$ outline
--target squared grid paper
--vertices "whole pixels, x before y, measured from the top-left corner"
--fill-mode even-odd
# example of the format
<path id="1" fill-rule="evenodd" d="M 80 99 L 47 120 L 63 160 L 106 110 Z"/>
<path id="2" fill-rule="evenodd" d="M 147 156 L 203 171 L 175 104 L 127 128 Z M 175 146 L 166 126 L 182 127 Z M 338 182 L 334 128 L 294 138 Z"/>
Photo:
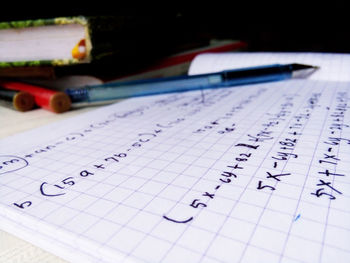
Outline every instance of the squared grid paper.
<path id="1" fill-rule="evenodd" d="M 40 246 L 73 261 L 69 254 L 73 250 L 95 262 L 260 262 L 332 262 L 347 262 L 350 258 L 350 220 L 349 169 L 343 162 L 349 161 L 350 148 L 344 139 L 333 154 L 341 161 L 332 172 L 346 175 L 332 177 L 332 185 L 343 192 L 333 201 L 324 196 L 317 198 L 309 193 L 315 192 L 320 177 L 318 173 L 323 166 L 319 162 L 327 148 L 324 142 L 329 136 L 329 129 L 334 119 L 331 115 L 337 106 L 336 96 L 339 91 L 347 91 L 347 84 L 300 80 L 248 86 L 229 90 L 219 89 L 203 92 L 191 92 L 177 98 L 172 95 L 129 100 L 56 124 L 1 141 L 1 155 L 23 156 L 38 151 L 33 157 L 28 158 L 29 166 L 13 172 L 0 174 L 1 216 L 19 225 L 21 230 L 32 234 L 33 239 L 51 241 Z M 303 120 L 299 135 L 294 136 L 298 142 L 291 153 L 298 154 L 298 158 L 290 158 L 272 170 L 273 158 L 280 149 L 282 140 L 287 137 L 296 115 L 303 114 L 314 93 L 321 93 L 315 108 L 310 113 L 310 117 Z M 293 95 L 293 105 L 288 108 L 289 114 L 276 126 L 271 128 L 273 139 L 262 142 L 250 142 L 248 135 L 258 135 L 270 117 L 280 111 L 286 94 Z M 81 138 L 60 144 L 46 153 L 37 150 L 73 135 Z M 121 113 L 132 112 L 129 116 L 105 125 L 99 124 L 114 113 Z M 292 174 L 277 181 L 266 179 L 267 171 Z M 224 170 L 238 174 L 230 183 L 220 183 Z M 104 161 L 108 156 L 127 152 L 126 158 L 119 158 L 118 162 Z M 262 93 L 227 115 L 232 108 L 263 89 Z M 270 184 L 277 190 L 257 189 L 259 181 Z M 349 127 L 344 126 L 338 137 L 350 139 Z M 251 150 L 247 147 L 235 147 L 239 142 L 259 146 L 258 150 Z M 32 205 L 23 209 L 13 206 L 30 199 Z M 39 186 L 44 182 L 46 192 L 59 196 L 42 196 Z M 177 223 L 166 220 L 163 216 L 181 221 L 193 217 L 188 223 Z M 92 123 L 96 126 L 93 131 L 78 135 Z M 245 161 L 237 161 L 236 157 L 251 153 L 251 157 Z M 61 182 L 67 178 L 74 180 L 74 185 L 67 186 Z M 235 131 L 219 134 L 226 127 L 235 127 Z M 203 204 L 197 208 L 190 206 L 196 199 Z M 235 170 L 226 166 L 236 164 L 245 168 Z M 349 115 L 345 113 L 341 123 L 349 123 Z M 80 177 L 81 171 L 90 171 L 90 176 Z M 141 142 L 141 147 L 131 147 L 136 142 Z M 32 139 L 21 147 L 21 141 Z M 95 167 L 103 164 L 103 168 Z"/>

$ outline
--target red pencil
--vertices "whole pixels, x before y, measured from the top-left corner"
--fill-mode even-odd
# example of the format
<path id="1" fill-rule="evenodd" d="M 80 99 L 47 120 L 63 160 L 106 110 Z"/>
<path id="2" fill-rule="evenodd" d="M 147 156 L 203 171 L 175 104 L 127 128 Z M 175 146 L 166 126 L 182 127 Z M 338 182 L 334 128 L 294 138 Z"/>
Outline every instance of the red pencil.
<path id="1" fill-rule="evenodd" d="M 71 105 L 71 101 L 68 95 L 64 93 L 51 90 L 45 88 L 32 85 L 18 82 L 6 81 L 1 81 L 0 86 L 7 89 L 27 92 L 33 95 L 35 100 L 36 104 L 41 107 L 57 113 L 68 111 Z"/>

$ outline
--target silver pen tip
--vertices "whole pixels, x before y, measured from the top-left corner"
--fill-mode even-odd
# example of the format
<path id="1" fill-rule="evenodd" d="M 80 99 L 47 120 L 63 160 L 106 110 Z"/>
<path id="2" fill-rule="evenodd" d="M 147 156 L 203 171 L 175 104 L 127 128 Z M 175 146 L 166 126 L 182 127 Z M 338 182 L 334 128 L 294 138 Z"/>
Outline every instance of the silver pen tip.
<path id="1" fill-rule="evenodd" d="M 296 64 L 292 64 L 293 69 L 292 78 L 306 78 L 308 77 L 320 68 L 319 66 L 308 65 L 302 64 L 298 64 L 294 63 Z"/>

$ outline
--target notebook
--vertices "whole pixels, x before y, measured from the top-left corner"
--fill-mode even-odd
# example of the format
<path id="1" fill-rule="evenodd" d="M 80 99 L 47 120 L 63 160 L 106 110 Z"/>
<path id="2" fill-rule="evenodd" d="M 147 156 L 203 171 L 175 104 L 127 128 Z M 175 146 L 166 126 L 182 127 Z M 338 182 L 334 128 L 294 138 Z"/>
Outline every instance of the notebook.
<path id="1" fill-rule="evenodd" d="M 325 69 L 320 69 L 319 79 L 301 79 L 237 87 L 163 95 L 130 99 L 4 139 L 0 141 L 0 227 L 58 256 L 72 262 L 348 262 L 350 258 L 350 217 L 349 174 L 350 170 L 349 83 Z M 191 71 L 215 71 L 222 67 L 222 61 L 231 57 L 198 57 L 192 64 Z M 325 62 L 321 55 L 313 54 L 315 61 Z M 321 76 L 334 76 L 333 81 L 324 81 Z M 295 62 L 304 62 L 295 57 Z"/>

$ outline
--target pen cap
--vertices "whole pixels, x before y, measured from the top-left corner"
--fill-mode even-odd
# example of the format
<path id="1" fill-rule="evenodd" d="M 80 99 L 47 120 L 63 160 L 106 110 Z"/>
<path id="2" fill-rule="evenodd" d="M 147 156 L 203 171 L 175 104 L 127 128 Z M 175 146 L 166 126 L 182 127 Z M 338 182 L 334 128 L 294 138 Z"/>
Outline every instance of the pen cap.
<path id="1" fill-rule="evenodd" d="M 68 95 L 62 92 L 59 92 L 32 85 L 23 83 L 15 82 L 1 82 L 1 86 L 7 89 L 23 91 L 27 92 L 33 95 L 35 100 L 36 104 L 41 107 L 47 109 L 56 113 L 60 113 L 69 110 L 71 105 L 71 101 Z"/>

